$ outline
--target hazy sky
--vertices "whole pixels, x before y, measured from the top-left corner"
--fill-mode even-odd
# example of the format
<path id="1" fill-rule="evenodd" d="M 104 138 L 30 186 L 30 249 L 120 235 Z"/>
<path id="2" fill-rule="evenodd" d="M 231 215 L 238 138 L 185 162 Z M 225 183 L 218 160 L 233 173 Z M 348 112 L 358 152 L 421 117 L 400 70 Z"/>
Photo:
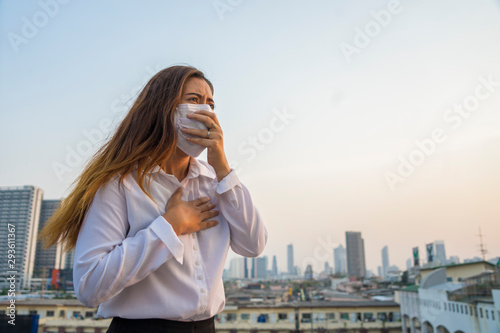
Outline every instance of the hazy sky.
<path id="1" fill-rule="evenodd" d="M 317 270 L 333 260 L 332 247 L 345 243 L 345 230 L 361 231 L 365 242 L 367 268 L 377 272 L 383 246 L 389 245 L 390 263 L 405 268 L 413 246 L 419 246 L 422 259 L 426 243 L 444 239 L 448 256 L 456 255 L 463 259 L 479 256 L 479 226 L 490 258 L 500 254 L 500 148 L 500 0 L 394 1 L 142 1 L 102 2 L 8 1 L 0 1 L 0 186 L 35 185 L 44 189 L 46 199 L 62 198 L 88 159 L 128 111 L 126 105 L 154 73 L 174 64 L 190 64 L 202 70 L 215 85 L 216 110 L 224 131 L 226 154 L 245 185 L 249 188 L 268 229 L 270 238 L 264 255 L 277 255 L 279 270 L 286 270 L 286 244 L 294 243 L 296 263 L 304 270 L 309 262 Z"/>

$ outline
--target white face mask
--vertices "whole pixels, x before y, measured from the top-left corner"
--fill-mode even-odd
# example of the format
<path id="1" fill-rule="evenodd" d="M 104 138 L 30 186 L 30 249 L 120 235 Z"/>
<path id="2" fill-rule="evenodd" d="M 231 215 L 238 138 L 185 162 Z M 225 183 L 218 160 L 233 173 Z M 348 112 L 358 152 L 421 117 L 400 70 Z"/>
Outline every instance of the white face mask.
<path id="1" fill-rule="evenodd" d="M 181 131 L 181 128 L 200 129 L 208 130 L 204 123 L 193 119 L 187 118 L 187 114 L 195 111 L 204 110 L 214 112 L 208 104 L 193 104 L 187 103 L 185 104 L 179 104 L 175 110 L 174 119 L 174 125 L 177 131 L 177 147 L 185 153 L 190 156 L 194 157 L 198 157 L 203 151 L 206 147 L 190 142 L 186 139 L 187 137 L 194 138 L 200 138 L 200 137 L 188 134 Z"/>

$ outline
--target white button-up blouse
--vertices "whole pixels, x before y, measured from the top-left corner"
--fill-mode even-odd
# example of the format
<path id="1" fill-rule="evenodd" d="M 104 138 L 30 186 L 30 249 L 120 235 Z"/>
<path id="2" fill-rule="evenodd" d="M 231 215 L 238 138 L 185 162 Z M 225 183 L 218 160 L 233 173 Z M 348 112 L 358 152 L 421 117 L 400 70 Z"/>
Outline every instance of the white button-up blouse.
<path id="1" fill-rule="evenodd" d="M 158 166 L 152 171 L 153 177 L 150 188 L 154 203 L 138 186 L 136 169 L 126 177 L 122 186 L 118 187 L 118 176 L 99 188 L 81 226 L 74 253 L 74 287 L 78 299 L 89 308 L 99 306 L 97 316 L 105 318 L 114 317 L 131 318 L 158 318 L 182 321 L 203 320 L 221 312 L 225 304 L 222 274 L 229 247 L 238 254 L 248 257 L 256 257 L 262 252 L 267 242 L 268 233 L 246 187 L 241 183 L 233 169 L 225 178 L 218 182 L 213 168 L 206 162 L 191 158 L 187 177 L 179 182 L 175 176 L 167 174 Z M 221 214 L 214 218 L 220 222 L 216 226 L 190 234 L 177 236 L 172 227 L 163 217 L 169 199 L 180 185 L 183 189 L 182 201 L 190 201 L 204 196 L 209 197 Z"/>

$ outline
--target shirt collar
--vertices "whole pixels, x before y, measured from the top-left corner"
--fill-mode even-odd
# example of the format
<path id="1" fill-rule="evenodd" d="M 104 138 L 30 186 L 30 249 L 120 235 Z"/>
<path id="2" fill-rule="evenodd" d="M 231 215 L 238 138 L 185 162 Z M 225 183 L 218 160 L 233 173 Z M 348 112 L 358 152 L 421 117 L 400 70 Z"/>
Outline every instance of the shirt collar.
<path id="1" fill-rule="evenodd" d="M 214 178 L 216 175 L 214 170 L 208 164 L 202 163 L 192 156 L 190 159 L 189 171 L 188 172 L 187 178 L 194 178 L 200 176 L 198 175 L 204 176 L 210 178 Z"/>
<path id="2" fill-rule="evenodd" d="M 216 177 L 215 171 L 207 164 L 209 163 L 204 163 L 199 161 L 195 158 L 191 156 L 190 160 L 188 173 L 186 177 L 188 179 L 195 178 L 199 176 L 203 176 L 212 179 Z M 151 171 L 151 173 L 159 173 L 167 175 L 163 169 L 157 164 Z"/>

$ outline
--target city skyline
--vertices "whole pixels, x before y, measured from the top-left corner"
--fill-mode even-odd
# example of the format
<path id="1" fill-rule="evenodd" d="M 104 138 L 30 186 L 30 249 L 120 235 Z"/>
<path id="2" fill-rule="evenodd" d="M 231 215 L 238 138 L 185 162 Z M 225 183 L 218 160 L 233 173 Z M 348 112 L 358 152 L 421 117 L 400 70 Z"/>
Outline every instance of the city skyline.
<path id="1" fill-rule="evenodd" d="M 71 268 L 71 251 L 63 254 L 61 244 L 46 250 L 42 249 L 40 243 L 34 235 L 38 235 L 46 221 L 60 204 L 60 200 L 51 200 L 45 199 L 43 189 L 27 185 L 19 187 L 6 187 L 0 186 L 0 226 L 6 227 L 7 222 L 15 225 L 17 233 L 31 235 L 26 237 L 27 241 L 25 248 L 18 246 L 17 251 L 25 260 L 20 260 L 19 277 L 23 278 L 22 286 L 26 287 L 30 282 L 31 278 L 40 278 L 43 272 L 48 276 L 50 268 L 60 269 Z M 366 267 L 364 250 L 364 239 L 360 231 L 345 231 L 346 247 L 341 244 L 336 247 L 332 247 L 329 252 L 333 254 L 333 260 L 325 259 L 319 255 L 314 259 L 322 264 L 317 267 L 313 267 L 314 261 L 308 261 L 307 266 L 294 264 L 294 243 L 286 244 L 287 252 L 286 269 L 280 268 L 278 257 L 273 253 L 271 267 L 268 255 L 262 255 L 252 258 L 239 257 L 228 259 L 225 268 L 227 278 L 238 278 L 265 279 L 284 274 L 290 276 L 307 276 L 311 278 L 323 273 L 329 274 L 347 270 L 347 275 L 357 277 L 370 276 Z M 420 256 L 421 267 L 461 263 L 461 259 L 453 255 L 446 257 L 445 240 L 436 240 L 426 244 L 425 249 L 425 257 Z M 407 267 L 394 265 L 390 265 L 389 256 L 389 245 L 382 247 L 381 264 L 378 271 L 379 276 L 386 280 L 388 271 L 397 269 L 404 271 Z M 469 261 L 474 258 L 462 258 Z M 286 261 L 282 261 L 282 267 Z"/>
<path id="2" fill-rule="evenodd" d="M 351 2 L 243 2 L 222 13 L 209 2 L 159 2 L 114 4 L 93 2 L 61 4 L 52 16 L 37 2 L 0 2 L 0 72 L 0 134 L 2 163 L 0 167 L 0 186 L 33 185 L 44 189 L 46 199 L 63 199 L 85 164 L 123 118 L 139 90 L 157 71 L 175 64 L 190 64 L 202 70 L 215 86 L 216 111 L 224 132 L 225 154 L 241 181 L 247 186 L 269 232 L 269 241 L 262 255 L 276 255 L 279 270 L 286 270 L 287 244 L 294 242 L 294 263 L 304 272 L 309 263 L 315 272 L 322 270 L 325 261 L 333 262 L 333 248 L 343 243 L 346 230 L 357 230 L 365 236 L 366 268 L 376 273 L 382 246 L 389 245 L 391 263 L 403 269 L 413 247 L 419 246 L 422 260 L 426 244 L 444 239 L 447 257 L 481 257 L 478 232 L 480 226 L 489 258 L 500 254 L 499 168 L 500 118 L 500 44 L 492 42 L 500 39 L 500 2 L 496 0 L 420 2 L 404 1 L 396 8 L 389 8 L 386 0 Z M 82 30 L 89 17 L 93 19 L 92 25 Z M 32 18 L 48 17 L 48 21 L 40 23 Z"/>

